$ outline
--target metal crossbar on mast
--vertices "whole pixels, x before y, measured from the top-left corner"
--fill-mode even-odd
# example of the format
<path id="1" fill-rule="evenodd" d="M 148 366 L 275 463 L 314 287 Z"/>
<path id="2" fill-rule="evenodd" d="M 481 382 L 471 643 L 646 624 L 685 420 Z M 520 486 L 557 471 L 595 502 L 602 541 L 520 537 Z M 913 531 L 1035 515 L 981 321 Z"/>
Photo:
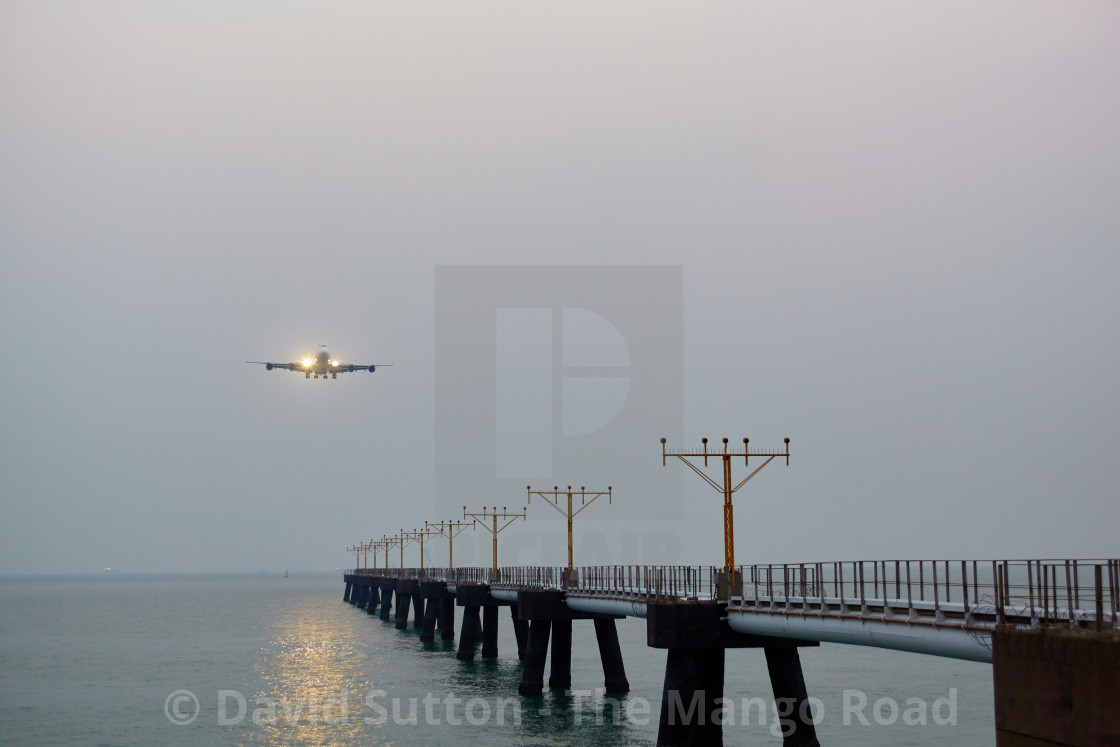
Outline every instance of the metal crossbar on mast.
<path id="1" fill-rule="evenodd" d="M 730 573 L 734 583 L 734 537 L 732 496 L 737 491 L 773 460 L 784 455 L 788 467 L 790 454 L 789 447 L 790 440 L 787 436 L 784 440 L 785 451 L 751 451 L 748 438 L 742 438 L 744 448 L 742 452 L 729 450 L 727 437 L 722 439 L 723 451 L 709 452 L 707 438 L 702 438 L 702 449 L 698 451 L 685 451 L 671 452 L 666 449 L 666 438 L 661 438 L 663 453 L 663 467 L 667 462 L 667 457 L 677 457 L 717 491 L 722 493 L 724 497 L 725 570 Z M 731 459 L 740 457 L 744 458 L 744 465 L 749 466 L 749 457 L 765 458 L 761 465 L 739 482 L 732 486 Z M 722 486 L 689 459 L 703 459 L 704 468 L 708 466 L 708 460 L 718 458 L 722 461 L 723 473 L 723 481 Z"/>
<path id="2" fill-rule="evenodd" d="M 377 568 L 377 555 L 380 551 L 382 547 L 382 541 L 375 541 L 371 539 L 369 544 L 371 549 L 373 553 L 373 568 Z"/>
<path id="3" fill-rule="evenodd" d="M 474 522 L 458 521 L 443 521 L 436 523 L 425 521 L 425 528 L 435 534 L 448 538 L 449 542 L 449 562 L 448 567 L 453 569 L 453 544 L 454 538 L 467 529 L 474 526 Z"/>
<path id="4" fill-rule="evenodd" d="M 495 507 L 489 509 L 484 506 L 481 512 L 468 512 L 464 505 L 464 519 L 471 518 L 475 524 L 479 525 L 492 533 L 492 541 L 493 569 L 496 573 L 498 569 L 498 534 L 517 519 L 526 519 L 526 513 L 525 509 L 520 513 L 509 513 L 507 507 L 502 507 L 501 512 Z M 498 524 L 499 518 L 506 521 L 500 528 Z M 486 524 L 487 519 L 492 520 L 492 526 Z"/>
<path id="5" fill-rule="evenodd" d="M 430 529 L 426 522 L 424 529 L 415 529 L 410 532 L 406 532 L 405 530 L 401 529 L 401 536 L 407 541 L 411 541 L 418 542 L 420 547 L 420 568 L 424 569 L 424 543 L 426 538 L 440 533 L 433 528 Z M 403 563 L 403 554 L 402 556 L 402 565 Z"/>
<path id="6" fill-rule="evenodd" d="M 403 567 L 403 544 L 401 538 L 398 536 L 390 537 L 384 536 L 380 542 L 380 543 L 385 553 L 385 568 L 389 569 L 389 549 L 395 546 L 398 546 L 402 548 L 402 563 L 401 567 Z"/>
<path id="7" fill-rule="evenodd" d="M 360 554 L 362 549 L 362 545 L 353 545 L 346 547 L 347 551 L 355 551 L 355 569 L 361 568 L 360 561 Z"/>
<path id="8" fill-rule="evenodd" d="M 609 485 L 607 491 L 588 491 L 582 486 L 576 491 L 569 485 L 566 491 L 562 491 L 555 485 L 553 491 L 533 491 L 531 486 L 527 486 L 527 502 L 531 502 L 531 495 L 536 494 L 545 499 L 545 502 L 567 518 L 568 553 L 567 558 L 567 567 L 569 571 L 573 569 L 573 519 L 599 497 L 606 495 L 610 504 L 611 500 L 612 489 Z M 581 507 L 573 512 L 573 495 L 579 495 L 581 499 Z M 566 494 L 567 502 L 566 512 L 559 504 L 559 497 Z M 586 499 L 591 496 L 590 502 Z"/>

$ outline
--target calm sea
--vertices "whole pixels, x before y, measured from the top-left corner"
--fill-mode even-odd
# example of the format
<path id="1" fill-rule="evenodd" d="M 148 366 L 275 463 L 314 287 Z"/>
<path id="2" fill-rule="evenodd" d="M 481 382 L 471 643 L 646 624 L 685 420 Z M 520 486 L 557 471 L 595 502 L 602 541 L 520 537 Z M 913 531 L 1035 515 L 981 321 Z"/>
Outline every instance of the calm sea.
<path id="1" fill-rule="evenodd" d="M 508 615 L 503 610 L 499 660 L 458 662 L 451 642 L 420 643 L 417 630 L 402 631 L 343 602 L 342 573 L 291 576 L 274 574 L 186 576 L 133 575 L 0 578 L 0 743 L 18 745 L 465 745 L 651 745 L 655 743 L 665 652 L 646 647 L 644 620 L 619 621 L 619 634 L 632 691 L 618 700 L 601 695 L 602 673 L 591 623 L 574 623 L 573 692 L 523 700 L 516 695 L 521 673 Z M 824 745 L 994 745 L 991 668 L 987 665 L 867 648 L 826 644 L 801 653 L 809 693 L 817 702 L 818 736 Z M 762 651 L 728 651 L 725 697 L 733 704 L 724 733 L 727 745 L 781 745 L 780 727 L 768 698 L 770 688 Z"/>

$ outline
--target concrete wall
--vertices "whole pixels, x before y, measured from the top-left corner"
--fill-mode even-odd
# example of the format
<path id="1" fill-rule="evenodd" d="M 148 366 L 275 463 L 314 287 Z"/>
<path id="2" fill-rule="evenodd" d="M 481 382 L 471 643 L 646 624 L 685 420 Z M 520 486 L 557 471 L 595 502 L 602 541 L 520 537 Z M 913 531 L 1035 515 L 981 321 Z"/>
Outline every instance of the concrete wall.
<path id="1" fill-rule="evenodd" d="M 1120 747 L 1120 634 L 1115 631 L 1100 633 L 1054 628 L 1019 630 L 1004 627 L 993 634 L 993 665 L 997 747 L 1039 747 L 1057 745 L 1076 747 Z"/>

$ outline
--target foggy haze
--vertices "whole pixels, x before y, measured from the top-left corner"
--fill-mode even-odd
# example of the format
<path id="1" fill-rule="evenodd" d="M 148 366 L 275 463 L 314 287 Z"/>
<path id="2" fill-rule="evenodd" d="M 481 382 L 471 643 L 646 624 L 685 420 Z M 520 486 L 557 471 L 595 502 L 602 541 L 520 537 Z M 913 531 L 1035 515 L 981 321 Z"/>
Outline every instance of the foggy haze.
<path id="1" fill-rule="evenodd" d="M 679 447 L 725 436 L 768 447 L 791 437 L 791 466 L 770 465 L 735 497 L 739 563 L 894 558 L 1097 557 L 1117 555 L 1116 447 L 1120 446 L 1120 219 L 1120 6 L 1110 2 L 766 3 L 151 3 L 47 4 L 17 0 L 0 8 L 0 324 L 6 361 L 0 373 L 0 573 L 350 568 L 348 545 L 456 516 L 435 512 L 436 413 L 436 275 L 438 266 L 680 265 L 683 282 L 683 427 Z M 661 466 L 659 432 L 648 432 L 649 472 L 682 483 L 685 511 L 679 522 L 612 518 L 613 505 L 595 505 L 577 520 L 577 562 L 721 563 L 721 497 L 678 463 Z M 533 502 L 529 521 L 509 529 L 508 562 L 562 564 L 563 519 Z M 324 382 L 242 361 L 295 361 L 323 344 L 344 362 L 398 364 Z M 495 497 L 476 490 L 490 464 L 464 473 L 451 504 L 525 506 L 525 490 Z M 467 532 L 455 546 L 456 564 L 489 564 L 489 535 Z M 613 476 L 618 506 L 642 502 Z M 435 540 L 429 562 L 443 562 L 447 547 Z"/>

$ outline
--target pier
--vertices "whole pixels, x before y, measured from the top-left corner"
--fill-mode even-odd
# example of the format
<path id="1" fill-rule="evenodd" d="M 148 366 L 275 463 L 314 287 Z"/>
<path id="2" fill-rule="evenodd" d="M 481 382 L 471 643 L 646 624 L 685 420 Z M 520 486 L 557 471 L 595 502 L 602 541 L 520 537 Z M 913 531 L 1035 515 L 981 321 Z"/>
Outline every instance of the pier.
<path id="1" fill-rule="evenodd" d="M 421 640 L 454 640 L 455 607 L 463 608 L 456 659 L 472 660 L 480 636 L 482 658 L 496 658 L 500 607 L 508 607 L 523 670 L 519 694 L 534 698 L 544 693 L 546 656 L 551 649 L 550 690 L 593 686 L 593 682 L 573 682 L 571 655 L 573 628 L 591 622 L 602 662 L 602 683 L 607 693 L 625 693 L 630 689 L 614 623 L 625 616 L 646 619 L 647 646 L 667 651 L 657 744 L 662 745 L 722 745 L 722 731 L 717 712 L 727 676 L 726 649 L 763 648 L 774 698 L 793 702 L 794 727 L 782 742 L 786 747 L 818 745 L 798 650 L 824 641 L 886 648 L 991 663 L 995 670 L 997 746 L 1056 744 L 1078 747 L 1120 742 L 1120 559 L 1100 560 L 940 561 L 878 561 L 739 566 L 731 571 L 715 567 L 661 566 L 446 568 L 355 568 L 344 573 L 344 600 L 387 621 L 395 599 L 397 628 L 413 627 L 421 630 Z"/>

